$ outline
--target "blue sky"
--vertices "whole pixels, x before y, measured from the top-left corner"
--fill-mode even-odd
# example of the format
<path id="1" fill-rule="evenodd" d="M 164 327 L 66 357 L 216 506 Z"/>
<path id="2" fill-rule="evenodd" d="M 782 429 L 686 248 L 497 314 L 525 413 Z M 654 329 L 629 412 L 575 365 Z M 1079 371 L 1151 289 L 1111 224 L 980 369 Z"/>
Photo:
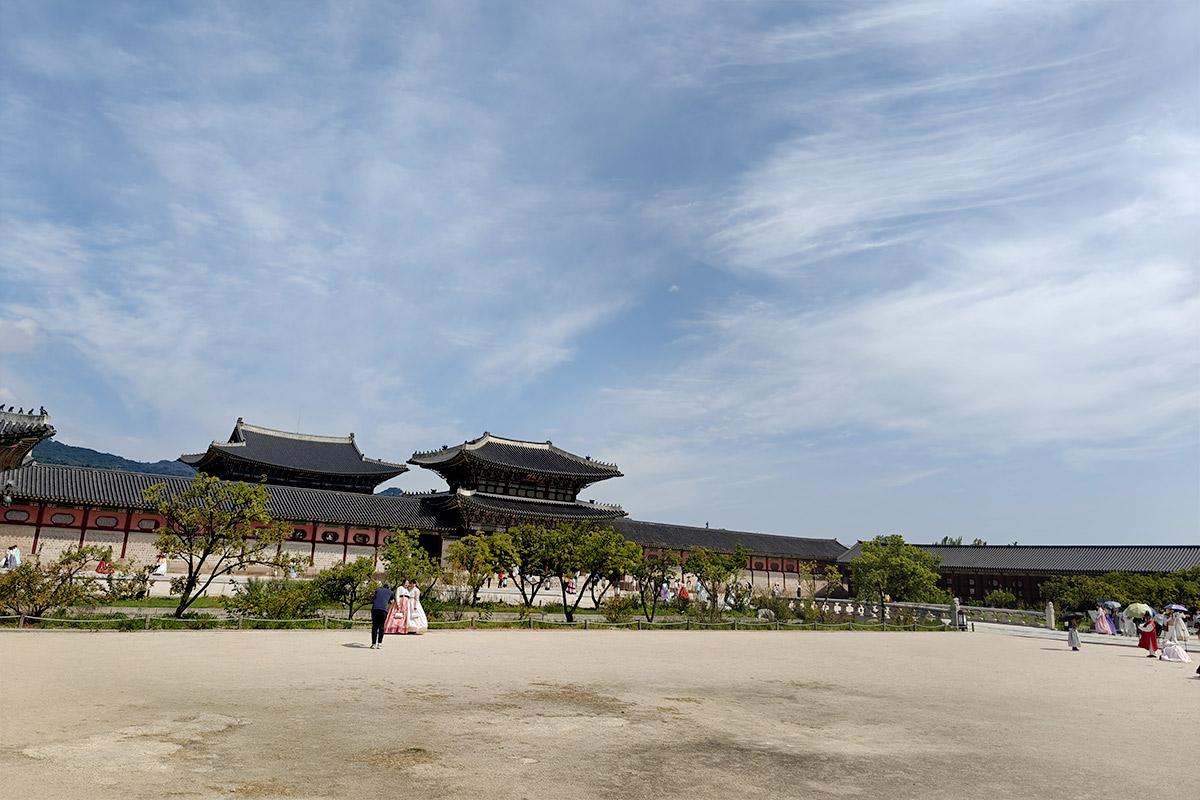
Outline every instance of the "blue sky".
<path id="1" fill-rule="evenodd" d="M 915 542 L 959 535 L 997 542 L 1195 542 L 1200 540 L 1200 64 L 1196 3 L 915 2 L 846 4 L 390 3 L 9 3 L 0 4 L 0 402 L 47 406 L 64 441 L 143 459 L 170 458 L 227 435 L 235 418 L 314 433 L 355 433 L 370 456 L 393 458 L 490 432 L 554 443 L 619 464 L 627 476 L 593 488 L 590 496 L 623 504 L 633 517 L 842 539 L 899 531 Z M 435 475 L 408 474 L 396 482 L 412 490 L 440 486 Z"/>

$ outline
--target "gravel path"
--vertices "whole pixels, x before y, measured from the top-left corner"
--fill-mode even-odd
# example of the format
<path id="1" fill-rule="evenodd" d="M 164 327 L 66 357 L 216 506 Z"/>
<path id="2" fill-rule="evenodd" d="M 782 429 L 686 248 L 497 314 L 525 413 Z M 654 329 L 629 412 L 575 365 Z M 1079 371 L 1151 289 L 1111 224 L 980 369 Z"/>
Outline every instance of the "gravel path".
<path id="1" fill-rule="evenodd" d="M 1158 663 L 1126 647 L 1091 647 L 1072 654 L 1060 640 L 956 633 L 525 631 L 453 631 L 389 640 L 381 651 L 368 650 L 359 631 L 249 631 L 100 633 L 0 631 L 0 675 L 7 700 L 0 725 L 0 795 L 17 798 L 463 798 L 800 798 L 1126 798 L 1142 794 L 1148 778 L 1127 758 L 1094 759 L 1098 741 L 1121 747 L 1139 740 L 1157 764 L 1190 764 L 1200 743 L 1200 680 L 1193 665 Z"/>

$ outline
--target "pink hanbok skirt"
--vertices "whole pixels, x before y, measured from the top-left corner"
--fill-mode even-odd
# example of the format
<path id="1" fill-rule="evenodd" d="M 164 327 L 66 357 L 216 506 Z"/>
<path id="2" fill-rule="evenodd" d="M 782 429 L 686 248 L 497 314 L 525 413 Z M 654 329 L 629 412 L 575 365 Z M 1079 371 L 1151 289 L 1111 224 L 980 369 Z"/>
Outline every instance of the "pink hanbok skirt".
<path id="1" fill-rule="evenodd" d="M 400 597 L 393 601 L 385 621 L 384 634 L 408 634 L 409 604 L 409 597 Z"/>

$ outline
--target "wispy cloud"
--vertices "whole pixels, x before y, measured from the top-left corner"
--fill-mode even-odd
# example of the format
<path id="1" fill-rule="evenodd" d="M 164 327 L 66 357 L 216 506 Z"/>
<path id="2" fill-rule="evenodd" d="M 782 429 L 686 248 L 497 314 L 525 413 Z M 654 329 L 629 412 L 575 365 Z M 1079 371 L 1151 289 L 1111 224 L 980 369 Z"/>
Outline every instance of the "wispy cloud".
<path id="1" fill-rule="evenodd" d="M 159 10 L 9 3 L 0 8 L 0 311 L 7 343 L 0 393 L 47 403 L 67 439 L 156 459 L 219 435 L 234 416 L 328 432 L 353 430 L 384 457 L 490 430 L 550 435 L 620 462 L 628 477 L 595 495 L 664 518 L 795 531 L 796 503 L 850 529 L 969 519 L 984 484 L 922 517 L 877 499 L 913 497 L 985 466 L 1030 460 L 1029 475 L 1083 467 L 1131 479 L 1178 457 L 1195 463 L 1200 203 L 1194 6 L 930 1 L 832 6 L 571 4 L 408 7 L 388 4 L 197 6 Z M 1195 486 L 1171 493 L 1175 528 L 1196 501 Z M 1102 504 L 1080 502 L 1075 510 L 1094 519 Z"/>

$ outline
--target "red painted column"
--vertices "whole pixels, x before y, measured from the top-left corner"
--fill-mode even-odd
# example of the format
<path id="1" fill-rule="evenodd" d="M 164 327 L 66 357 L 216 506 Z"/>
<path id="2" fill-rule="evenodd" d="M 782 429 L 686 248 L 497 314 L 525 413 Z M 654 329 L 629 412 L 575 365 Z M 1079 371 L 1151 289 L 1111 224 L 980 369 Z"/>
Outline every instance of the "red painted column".
<path id="1" fill-rule="evenodd" d="M 119 559 L 123 560 L 126 554 L 129 535 L 131 528 L 132 520 L 135 514 L 134 509 L 126 509 L 126 519 L 123 531 L 123 539 Z"/>
<path id="2" fill-rule="evenodd" d="M 39 508 L 35 528 L 35 533 L 31 547 L 30 556 L 36 554 L 39 542 L 41 528 L 45 518 L 47 505 L 44 502 L 39 504 Z"/>
<path id="3" fill-rule="evenodd" d="M 88 519 L 91 507 L 87 505 L 83 506 L 82 519 L 80 528 L 81 532 L 80 533 L 79 546 L 81 549 L 84 545 Z"/>

